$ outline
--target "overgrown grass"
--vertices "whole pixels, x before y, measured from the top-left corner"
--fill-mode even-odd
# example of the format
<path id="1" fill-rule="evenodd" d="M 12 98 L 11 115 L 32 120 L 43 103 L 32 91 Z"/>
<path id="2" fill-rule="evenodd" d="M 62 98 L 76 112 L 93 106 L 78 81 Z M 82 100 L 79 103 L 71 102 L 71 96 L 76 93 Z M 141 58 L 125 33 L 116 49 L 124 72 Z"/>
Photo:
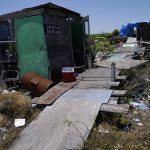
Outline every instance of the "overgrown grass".
<path id="1" fill-rule="evenodd" d="M 119 130 L 114 126 L 107 124 L 102 124 L 103 128 L 107 129 L 108 131 L 108 133 L 103 133 L 99 132 L 98 128 L 92 131 L 92 132 L 85 145 L 84 150 L 149 150 L 150 144 L 149 139 L 150 141 L 150 131 L 144 131 L 141 127 L 133 129 L 128 132 L 124 132 Z"/>
<path id="2" fill-rule="evenodd" d="M 26 96 L 19 92 L 16 92 L 14 93 L 0 94 L 0 109 L 1 113 L 5 115 L 10 118 L 23 118 L 28 117 L 31 113 L 31 100 Z"/>

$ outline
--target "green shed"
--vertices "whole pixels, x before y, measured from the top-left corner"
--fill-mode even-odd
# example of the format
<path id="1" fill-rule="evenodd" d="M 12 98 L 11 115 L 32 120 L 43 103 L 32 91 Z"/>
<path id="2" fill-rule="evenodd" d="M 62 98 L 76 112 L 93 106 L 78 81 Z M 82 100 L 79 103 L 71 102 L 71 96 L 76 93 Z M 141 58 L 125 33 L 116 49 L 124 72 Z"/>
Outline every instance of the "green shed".
<path id="1" fill-rule="evenodd" d="M 15 79 L 15 76 L 13 72 L 17 71 L 21 77 L 28 72 L 32 72 L 55 81 L 61 79 L 61 75 L 62 67 L 73 66 L 87 66 L 86 55 L 90 54 L 89 53 L 89 49 L 86 43 L 89 33 L 85 32 L 87 27 L 89 32 L 89 20 L 82 16 L 78 13 L 56 5 L 51 3 L 46 4 L 30 8 L 23 9 L 23 10 L 3 15 L 0 16 L 0 27 L 4 27 L 0 29 L 0 49 L 3 49 L 3 53 L 6 53 L 6 45 L 11 45 L 9 52 L 14 56 L 13 60 L 14 64 L 11 62 L 13 61 L 6 57 L 6 61 L 4 62 L 0 61 L 3 67 L 1 69 L 3 73 L 2 76 L 5 78 Z M 6 31 L 8 32 L 9 38 L 8 37 L 1 38 Z M 12 65 L 11 69 L 10 69 L 8 73 L 7 64 Z M 17 65 L 13 71 L 13 65 Z M 10 72 L 14 75 L 11 78 Z M 88 27 L 84 25 L 88 22 Z M 16 72 L 16 76 L 18 80 L 18 75 Z M 11 34 L 11 40 L 10 38 Z"/>

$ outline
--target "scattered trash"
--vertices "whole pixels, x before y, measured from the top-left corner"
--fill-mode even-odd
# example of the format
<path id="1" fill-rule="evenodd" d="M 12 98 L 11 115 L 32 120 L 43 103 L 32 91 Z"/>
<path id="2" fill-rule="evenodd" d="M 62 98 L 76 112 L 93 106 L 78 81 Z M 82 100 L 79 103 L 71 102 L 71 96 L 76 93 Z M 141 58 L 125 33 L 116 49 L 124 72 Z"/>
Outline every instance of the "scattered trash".
<path id="1" fill-rule="evenodd" d="M 97 132 L 102 133 L 106 134 L 110 132 L 109 131 L 105 129 L 101 126 L 99 126 L 99 131 Z"/>
<path id="2" fill-rule="evenodd" d="M 129 131 L 129 127 L 127 126 L 125 126 L 122 130 L 122 131 L 127 132 Z"/>
<path id="3" fill-rule="evenodd" d="M 133 122 L 134 121 L 137 123 L 141 122 L 139 121 L 141 120 L 137 118 L 133 118 Z"/>
<path id="4" fill-rule="evenodd" d="M 135 98 L 135 101 L 141 103 L 143 103 L 144 99 L 142 98 Z"/>
<path id="5" fill-rule="evenodd" d="M 140 122 L 135 124 L 138 124 L 136 125 L 143 126 L 143 123 Z"/>
<path id="6" fill-rule="evenodd" d="M 140 110 L 146 110 L 150 109 L 146 104 L 144 104 L 138 107 Z"/>
<path id="7" fill-rule="evenodd" d="M 20 127 L 25 125 L 25 119 L 15 119 L 14 125 L 16 126 L 14 127 Z"/>
<path id="8" fill-rule="evenodd" d="M 133 111 L 133 114 L 138 114 L 138 111 Z"/>
<path id="9" fill-rule="evenodd" d="M 2 141 L 5 141 L 7 136 L 6 135 L 5 133 L 2 139 L 4 140 Z"/>
<path id="10" fill-rule="evenodd" d="M 129 104 L 135 107 L 138 107 L 142 105 L 141 103 L 137 102 L 130 102 Z"/>
<path id="11" fill-rule="evenodd" d="M 13 90 L 9 93 L 16 93 L 18 91 Z"/>
<path id="12" fill-rule="evenodd" d="M 150 95 L 148 95 L 148 100 L 150 100 Z"/>
<path id="13" fill-rule="evenodd" d="M 32 108 L 35 108 L 37 105 L 38 104 L 32 104 Z"/>
<path id="14" fill-rule="evenodd" d="M 109 131 L 107 130 L 99 130 L 99 133 L 109 133 Z"/>
<path id="15" fill-rule="evenodd" d="M 139 118 L 133 118 L 133 121 L 135 121 L 136 125 L 141 126 L 143 126 L 143 123 L 141 123 Z"/>
<path id="16" fill-rule="evenodd" d="M 10 91 L 4 90 L 3 90 L 2 94 L 8 94 L 9 92 Z"/>
<path id="17" fill-rule="evenodd" d="M 135 108 L 143 110 L 147 110 L 150 109 L 148 106 L 149 105 L 147 105 L 142 102 L 143 103 L 135 102 L 130 102 L 129 104 Z"/>
<path id="18" fill-rule="evenodd" d="M 6 133 L 6 128 L 4 127 L 0 127 L 0 134 L 4 133 L 5 131 Z"/>

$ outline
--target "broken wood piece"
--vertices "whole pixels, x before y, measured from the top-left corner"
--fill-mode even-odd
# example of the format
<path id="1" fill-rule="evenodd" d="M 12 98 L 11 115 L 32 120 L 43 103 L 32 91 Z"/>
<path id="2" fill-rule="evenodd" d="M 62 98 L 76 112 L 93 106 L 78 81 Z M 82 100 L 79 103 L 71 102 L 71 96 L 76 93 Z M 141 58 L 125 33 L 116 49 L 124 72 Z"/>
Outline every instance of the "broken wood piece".
<path id="1" fill-rule="evenodd" d="M 123 106 L 119 104 L 113 105 L 115 104 L 102 104 L 101 109 L 100 107 L 100 111 L 110 112 L 117 113 L 128 113 L 128 109 L 123 107 Z"/>
<path id="2" fill-rule="evenodd" d="M 118 97 L 123 96 L 128 92 L 126 90 L 113 90 L 112 95 L 113 96 L 120 96 Z"/>
<path id="3" fill-rule="evenodd" d="M 116 80 L 126 80 L 127 76 L 118 76 L 117 75 Z"/>
<path id="4" fill-rule="evenodd" d="M 118 102 L 119 97 L 111 97 L 108 104 L 117 104 Z"/>

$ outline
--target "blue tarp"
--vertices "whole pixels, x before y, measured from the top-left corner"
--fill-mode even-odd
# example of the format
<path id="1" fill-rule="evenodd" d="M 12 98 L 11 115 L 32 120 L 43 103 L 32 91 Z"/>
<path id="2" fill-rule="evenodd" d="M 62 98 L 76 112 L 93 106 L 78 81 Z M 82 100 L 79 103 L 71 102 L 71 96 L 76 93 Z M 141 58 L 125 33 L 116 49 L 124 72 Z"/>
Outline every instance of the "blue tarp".
<path id="1" fill-rule="evenodd" d="M 135 27 L 139 26 L 135 23 L 128 23 L 128 24 L 124 26 L 123 24 L 122 27 L 120 30 L 119 35 L 122 37 L 126 37 L 133 36 L 134 32 L 134 27 Z"/>

